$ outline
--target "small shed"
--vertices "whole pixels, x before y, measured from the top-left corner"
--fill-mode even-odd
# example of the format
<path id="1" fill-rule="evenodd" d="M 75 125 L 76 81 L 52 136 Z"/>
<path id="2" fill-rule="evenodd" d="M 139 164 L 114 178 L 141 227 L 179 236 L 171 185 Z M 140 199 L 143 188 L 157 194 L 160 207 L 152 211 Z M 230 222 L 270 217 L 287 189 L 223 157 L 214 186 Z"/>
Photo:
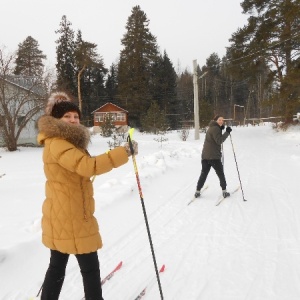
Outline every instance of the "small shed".
<path id="1" fill-rule="evenodd" d="M 128 126 L 128 111 L 110 102 L 108 102 L 94 111 L 92 113 L 94 117 L 94 130 L 96 126 L 97 127 L 99 128 L 104 122 L 106 117 L 109 115 L 112 117 L 113 123 L 115 127 L 119 130 L 123 130 L 121 129 L 127 130 Z"/>

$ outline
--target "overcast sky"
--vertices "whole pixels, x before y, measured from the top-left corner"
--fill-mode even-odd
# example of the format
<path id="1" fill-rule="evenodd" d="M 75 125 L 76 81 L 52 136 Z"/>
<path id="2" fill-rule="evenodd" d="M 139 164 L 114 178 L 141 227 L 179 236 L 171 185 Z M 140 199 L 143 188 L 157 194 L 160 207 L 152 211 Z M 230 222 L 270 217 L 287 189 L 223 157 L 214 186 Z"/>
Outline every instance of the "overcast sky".
<path id="1" fill-rule="evenodd" d="M 18 44 L 24 41 L 28 35 L 38 41 L 40 48 L 47 57 L 46 66 L 54 66 L 56 59 L 56 41 L 59 35 L 54 33 L 59 28 L 59 24 L 64 14 L 72 24 L 72 28 L 76 33 L 80 28 L 84 40 L 98 44 L 98 52 L 102 57 L 106 67 L 109 68 L 111 64 L 117 60 L 121 49 L 121 39 L 126 31 L 125 26 L 132 9 L 135 5 L 139 5 L 148 17 L 150 31 L 157 38 L 157 42 L 161 52 L 166 51 L 174 66 L 176 71 L 185 69 L 192 70 L 192 61 L 196 58 L 199 65 L 203 66 L 211 53 L 216 52 L 220 58 L 226 53 L 226 46 L 229 46 L 229 37 L 239 28 L 244 26 L 248 17 L 242 13 L 240 4 L 243 0 L 100 0 L 0 0 L 1 7 L 0 28 L 0 47 L 5 46 L 8 51 L 12 52 L 18 49 Z"/>

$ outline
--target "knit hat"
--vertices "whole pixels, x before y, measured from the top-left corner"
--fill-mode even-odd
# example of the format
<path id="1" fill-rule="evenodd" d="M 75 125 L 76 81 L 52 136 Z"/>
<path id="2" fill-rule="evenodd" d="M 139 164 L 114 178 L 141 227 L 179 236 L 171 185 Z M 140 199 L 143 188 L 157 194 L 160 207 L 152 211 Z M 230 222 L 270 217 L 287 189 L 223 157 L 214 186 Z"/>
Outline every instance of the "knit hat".
<path id="1" fill-rule="evenodd" d="M 65 113 L 70 112 L 77 112 L 79 116 L 80 119 L 81 117 L 81 113 L 78 106 L 74 103 L 72 102 L 70 98 L 66 93 L 62 92 L 55 92 L 50 95 L 45 111 L 47 115 L 53 116 L 55 118 L 59 119 L 63 117 Z"/>

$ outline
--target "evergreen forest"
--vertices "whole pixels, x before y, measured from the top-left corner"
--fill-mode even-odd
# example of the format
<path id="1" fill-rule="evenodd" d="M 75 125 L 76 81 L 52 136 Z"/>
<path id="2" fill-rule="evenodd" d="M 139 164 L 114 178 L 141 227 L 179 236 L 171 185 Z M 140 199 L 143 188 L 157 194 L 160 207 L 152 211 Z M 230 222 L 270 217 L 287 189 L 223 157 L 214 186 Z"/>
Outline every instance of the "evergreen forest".
<path id="1" fill-rule="evenodd" d="M 191 125 L 194 118 L 194 87 L 193 77 L 197 75 L 200 126 L 205 127 L 215 114 L 220 114 L 228 119 L 244 122 L 248 120 L 275 117 L 280 117 L 285 123 L 291 123 L 294 116 L 300 109 L 300 0 L 244 0 L 241 4 L 244 13 L 249 16 L 246 26 L 238 29 L 232 34 L 224 57 L 219 57 L 217 53 L 212 53 L 206 60 L 205 65 L 198 65 L 196 74 L 187 69 L 176 72 L 173 62 L 169 59 L 167 49 L 160 50 L 156 37 L 149 29 L 150 20 L 140 6 L 134 6 L 125 24 L 118 61 L 106 67 L 95 43 L 85 40 L 83 31 L 73 31 L 71 21 L 64 15 L 57 27 L 55 78 L 48 85 L 49 92 L 56 90 L 63 90 L 71 94 L 78 102 L 82 111 L 84 125 L 92 126 L 93 120 L 92 112 L 109 101 L 129 111 L 129 125 L 146 130 L 149 126 L 146 121 L 154 118 L 148 114 L 158 114 L 165 129 L 178 129 Z M 34 37 L 28 36 L 18 47 L 12 73 L 16 75 L 43 76 L 44 61 L 46 57 Z"/>

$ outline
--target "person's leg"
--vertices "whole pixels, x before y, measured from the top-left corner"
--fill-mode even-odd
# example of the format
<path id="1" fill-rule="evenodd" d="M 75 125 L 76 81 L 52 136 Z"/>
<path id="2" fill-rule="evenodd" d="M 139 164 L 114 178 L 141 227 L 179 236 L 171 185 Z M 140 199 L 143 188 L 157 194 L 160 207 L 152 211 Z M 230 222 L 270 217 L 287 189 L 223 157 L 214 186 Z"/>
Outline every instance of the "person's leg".
<path id="1" fill-rule="evenodd" d="M 215 171 L 219 179 L 220 183 L 220 185 L 223 191 L 226 190 L 227 183 L 225 178 L 223 166 L 221 160 L 213 160 L 212 159 L 211 164 Z"/>
<path id="2" fill-rule="evenodd" d="M 44 281 L 42 288 L 41 300 L 55 300 L 59 299 L 59 295 L 63 284 L 65 275 L 65 271 L 69 256 L 69 254 L 64 254 L 60 252 L 55 250 L 51 250 L 50 264 L 46 273 Z"/>
<path id="3" fill-rule="evenodd" d="M 197 183 L 197 187 L 196 190 L 200 192 L 206 180 L 211 167 L 207 160 L 202 160 L 202 168 L 201 173 L 199 179 Z"/>
<path id="4" fill-rule="evenodd" d="M 97 252 L 91 252 L 93 253 L 76 255 L 80 268 L 83 280 L 84 289 L 85 295 L 85 299 L 88 300 L 103 300 L 102 293 L 100 273 L 99 263 L 98 256 Z"/>

